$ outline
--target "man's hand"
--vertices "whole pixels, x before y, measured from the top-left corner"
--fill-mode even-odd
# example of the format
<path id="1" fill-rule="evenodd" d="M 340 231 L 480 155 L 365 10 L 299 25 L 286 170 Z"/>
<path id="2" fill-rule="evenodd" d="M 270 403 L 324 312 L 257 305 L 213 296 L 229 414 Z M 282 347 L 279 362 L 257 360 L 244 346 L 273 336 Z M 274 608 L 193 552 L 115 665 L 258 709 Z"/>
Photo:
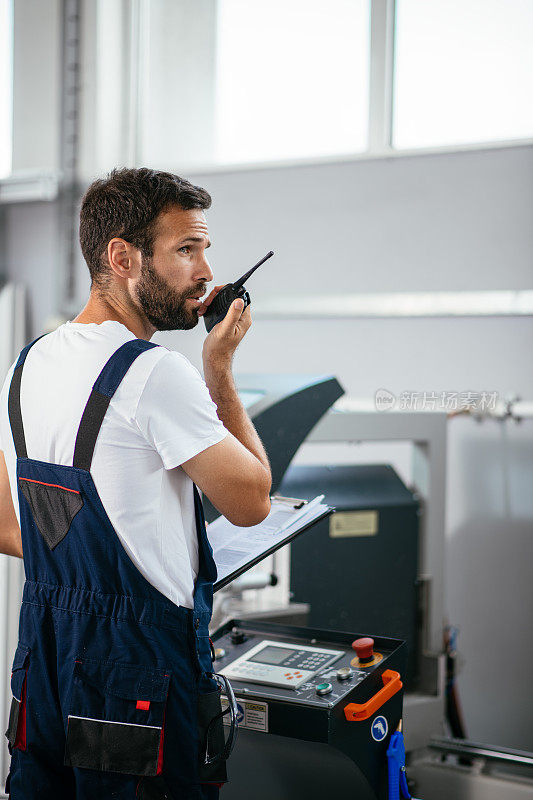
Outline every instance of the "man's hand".
<path id="1" fill-rule="evenodd" d="M 257 524 L 268 515 L 270 508 L 271 472 L 268 458 L 260 439 L 237 393 L 232 374 L 232 358 L 236 348 L 252 324 L 250 306 L 243 311 L 244 301 L 240 299 L 233 302 L 224 319 L 213 328 L 205 339 L 203 351 L 204 378 L 220 419 L 231 435 L 181 465 L 184 470 L 224 516 L 236 525 L 249 526 Z M 202 315 L 223 286 L 216 286 L 199 309 L 198 314 Z"/>
<path id="2" fill-rule="evenodd" d="M 252 324 L 250 305 L 243 311 L 244 303 L 241 298 L 233 302 L 224 319 L 211 330 L 204 342 L 202 354 L 205 374 L 212 370 L 227 370 L 231 365 L 235 350 Z M 198 310 L 198 315 L 202 316 L 216 295 L 224 287 L 221 285 L 214 288 Z"/>
<path id="3" fill-rule="evenodd" d="M 8 475 L 4 457 L 4 453 L 0 449 L 0 553 L 16 556 L 22 558 L 23 554 L 22 551 L 21 534 L 19 526 L 13 506 Z"/>

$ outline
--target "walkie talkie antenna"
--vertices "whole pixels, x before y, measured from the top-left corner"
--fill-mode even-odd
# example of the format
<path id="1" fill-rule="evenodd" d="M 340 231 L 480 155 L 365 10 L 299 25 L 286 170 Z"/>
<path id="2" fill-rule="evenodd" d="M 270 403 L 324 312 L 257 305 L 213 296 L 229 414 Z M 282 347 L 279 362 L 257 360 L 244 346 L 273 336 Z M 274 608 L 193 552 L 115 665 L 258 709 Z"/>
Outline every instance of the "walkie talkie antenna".
<path id="1" fill-rule="evenodd" d="M 269 251 L 270 252 L 264 257 L 254 266 L 235 282 L 232 285 L 232 289 L 235 290 L 239 289 L 252 274 L 256 270 L 267 260 L 274 255 L 274 251 Z"/>

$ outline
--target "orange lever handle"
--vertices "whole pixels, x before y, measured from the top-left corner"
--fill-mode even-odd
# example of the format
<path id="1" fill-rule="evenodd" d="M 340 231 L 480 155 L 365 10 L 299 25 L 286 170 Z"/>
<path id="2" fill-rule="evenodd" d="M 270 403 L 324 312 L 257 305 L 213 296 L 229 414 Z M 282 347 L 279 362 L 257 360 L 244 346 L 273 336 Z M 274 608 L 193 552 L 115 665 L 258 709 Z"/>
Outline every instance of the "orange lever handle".
<path id="1" fill-rule="evenodd" d="M 344 709 L 345 716 L 348 721 L 360 721 L 365 720 L 372 716 L 381 706 L 399 691 L 402 689 L 403 685 L 400 674 L 396 671 L 390 670 L 386 670 L 382 673 L 383 687 L 376 694 L 363 704 L 351 703 L 347 704 Z"/>

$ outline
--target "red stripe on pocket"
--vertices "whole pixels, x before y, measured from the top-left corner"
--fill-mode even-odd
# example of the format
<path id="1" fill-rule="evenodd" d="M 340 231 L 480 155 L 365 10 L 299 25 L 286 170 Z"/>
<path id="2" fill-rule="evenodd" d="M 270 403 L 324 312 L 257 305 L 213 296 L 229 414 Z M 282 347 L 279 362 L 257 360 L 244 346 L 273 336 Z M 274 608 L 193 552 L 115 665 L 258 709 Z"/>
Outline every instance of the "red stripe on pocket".
<path id="1" fill-rule="evenodd" d="M 165 712 L 163 715 L 163 720 L 162 724 L 160 741 L 156 774 L 161 774 L 163 770 L 163 754 L 164 736 L 165 716 Z"/>
<path id="2" fill-rule="evenodd" d="M 27 675 L 25 675 L 21 693 L 21 703 L 19 712 L 19 716 L 14 747 L 24 751 L 26 750 L 26 691 Z"/>
<path id="3" fill-rule="evenodd" d="M 71 489 L 66 487 L 49 483 L 45 483 L 37 480 L 19 477 L 19 481 L 24 481 L 38 484 L 40 485 L 63 489 L 63 490 L 74 493 L 81 494 L 80 491 Z"/>

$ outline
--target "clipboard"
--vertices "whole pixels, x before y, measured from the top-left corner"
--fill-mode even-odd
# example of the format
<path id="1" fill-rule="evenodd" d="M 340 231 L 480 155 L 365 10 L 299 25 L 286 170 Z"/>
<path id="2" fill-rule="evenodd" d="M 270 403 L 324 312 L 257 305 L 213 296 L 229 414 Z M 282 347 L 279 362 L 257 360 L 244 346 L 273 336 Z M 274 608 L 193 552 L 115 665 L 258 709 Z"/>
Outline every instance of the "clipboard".
<path id="1" fill-rule="evenodd" d="M 335 507 L 327 506 L 314 518 L 306 522 L 302 519 L 302 526 L 294 530 L 290 530 L 287 535 L 278 540 L 271 546 L 266 548 L 260 552 L 255 554 L 247 561 L 214 583 L 214 592 L 218 591 L 226 586 L 263 560 L 268 557 L 322 520 L 327 518 L 335 511 Z"/>

